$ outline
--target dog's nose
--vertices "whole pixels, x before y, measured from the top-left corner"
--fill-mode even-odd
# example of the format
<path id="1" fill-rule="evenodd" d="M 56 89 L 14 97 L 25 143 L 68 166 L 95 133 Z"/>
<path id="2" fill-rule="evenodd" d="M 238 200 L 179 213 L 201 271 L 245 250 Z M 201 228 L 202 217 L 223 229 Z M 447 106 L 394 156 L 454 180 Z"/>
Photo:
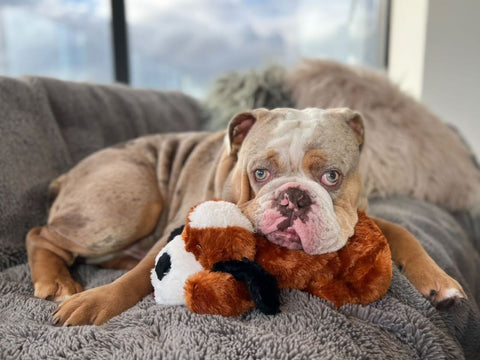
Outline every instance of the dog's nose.
<path id="1" fill-rule="evenodd" d="M 311 205 L 312 201 L 310 197 L 307 192 L 298 188 L 293 187 L 285 190 L 280 193 L 278 199 L 278 203 L 282 206 L 292 209 L 302 209 L 307 207 Z"/>

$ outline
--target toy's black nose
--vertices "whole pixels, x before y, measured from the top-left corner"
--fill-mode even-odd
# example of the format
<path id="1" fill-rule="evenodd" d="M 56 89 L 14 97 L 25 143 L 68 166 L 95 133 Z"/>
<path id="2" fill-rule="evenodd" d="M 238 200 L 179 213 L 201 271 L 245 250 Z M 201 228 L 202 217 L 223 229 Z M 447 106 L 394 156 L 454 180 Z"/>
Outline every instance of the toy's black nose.
<path id="1" fill-rule="evenodd" d="M 280 193 L 277 200 L 280 205 L 286 208 L 292 209 L 293 210 L 298 209 L 296 210 L 307 208 L 313 203 L 308 193 L 305 191 L 295 187 L 292 187 L 285 190 Z"/>

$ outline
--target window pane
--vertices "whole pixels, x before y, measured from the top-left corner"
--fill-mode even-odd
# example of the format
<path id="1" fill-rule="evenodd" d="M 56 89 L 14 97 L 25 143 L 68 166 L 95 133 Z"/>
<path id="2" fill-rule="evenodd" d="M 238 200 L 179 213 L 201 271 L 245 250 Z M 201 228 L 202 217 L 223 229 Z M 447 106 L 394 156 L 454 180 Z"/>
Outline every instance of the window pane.
<path id="1" fill-rule="evenodd" d="M 113 81 L 113 69 L 110 24 L 111 13 L 109 0 L 0 0 L 0 73 L 4 75 L 17 76 L 27 74 L 50 76 L 64 79 L 84 81 L 109 82 Z"/>
<path id="2" fill-rule="evenodd" d="M 381 28 L 382 6 L 387 2 L 380 0 L 232 0 L 126 0 L 129 38 L 132 83 L 136 86 L 181 90 L 197 96 L 203 95 L 210 84 L 217 76 L 228 71 L 260 67 L 273 63 L 289 66 L 297 62 L 300 57 L 327 57 L 345 62 L 375 66 L 383 66 L 383 57 L 378 46 L 384 38 Z"/>

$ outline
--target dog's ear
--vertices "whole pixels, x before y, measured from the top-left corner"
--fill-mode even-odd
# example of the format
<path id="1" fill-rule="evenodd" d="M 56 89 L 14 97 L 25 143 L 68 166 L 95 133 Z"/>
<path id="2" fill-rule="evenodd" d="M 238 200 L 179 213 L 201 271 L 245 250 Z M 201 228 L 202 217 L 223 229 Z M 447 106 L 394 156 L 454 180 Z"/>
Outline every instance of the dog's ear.
<path id="1" fill-rule="evenodd" d="M 363 118 L 361 114 L 355 111 L 353 111 L 349 109 L 345 109 L 345 113 L 346 117 L 345 120 L 354 133 L 356 138 L 358 142 L 359 148 L 361 150 L 363 146 L 365 134 L 364 126 L 363 123 L 364 123 Z"/>
<path id="2" fill-rule="evenodd" d="M 228 143 L 228 147 L 230 150 L 230 155 L 235 155 L 240 148 L 245 138 L 257 119 L 254 112 L 243 112 L 236 115 L 230 120 L 228 128 L 228 135 L 227 139 Z"/>

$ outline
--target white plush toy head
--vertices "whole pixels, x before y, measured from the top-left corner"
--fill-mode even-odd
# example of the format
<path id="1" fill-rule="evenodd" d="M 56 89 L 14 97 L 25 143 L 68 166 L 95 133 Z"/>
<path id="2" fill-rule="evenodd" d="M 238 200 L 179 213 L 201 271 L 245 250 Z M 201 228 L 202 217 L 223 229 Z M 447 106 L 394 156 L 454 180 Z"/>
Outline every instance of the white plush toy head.
<path id="1" fill-rule="evenodd" d="M 185 244 L 180 235 L 178 235 L 165 246 L 157 256 L 155 260 L 155 266 L 151 271 L 151 280 L 154 290 L 155 303 L 169 305 L 184 305 L 185 303 L 183 287 L 187 278 L 191 275 L 203 270 L 202 266 L 195 259 L 193 254 L 185 250 Z"/>
<path id="2" fill-rule="evenodd" d="M 245 244 L 254 242 L 252 234 L 253 228 L 250 222 L 235 204 L 224 201 L 205 201 L 192 208 L 187 217 L 187 221 L 183 231 L 179 228 L 173 232 L 167 245 L 160 251 L 155 260 L 155 266 L 151 271 L 151 281 L 154 288 L 155 301 L 159 304 L 174 305 L 185 304 L 184 293 L 184 285 L 188 277 L 200 271 L 211 268 L 215 262 L 236 259 L 241 260 L 245 255 L 253 257 L 253 251 L 245 252 Z M 226 260 L 222 254 L 230 254 Z"/>

